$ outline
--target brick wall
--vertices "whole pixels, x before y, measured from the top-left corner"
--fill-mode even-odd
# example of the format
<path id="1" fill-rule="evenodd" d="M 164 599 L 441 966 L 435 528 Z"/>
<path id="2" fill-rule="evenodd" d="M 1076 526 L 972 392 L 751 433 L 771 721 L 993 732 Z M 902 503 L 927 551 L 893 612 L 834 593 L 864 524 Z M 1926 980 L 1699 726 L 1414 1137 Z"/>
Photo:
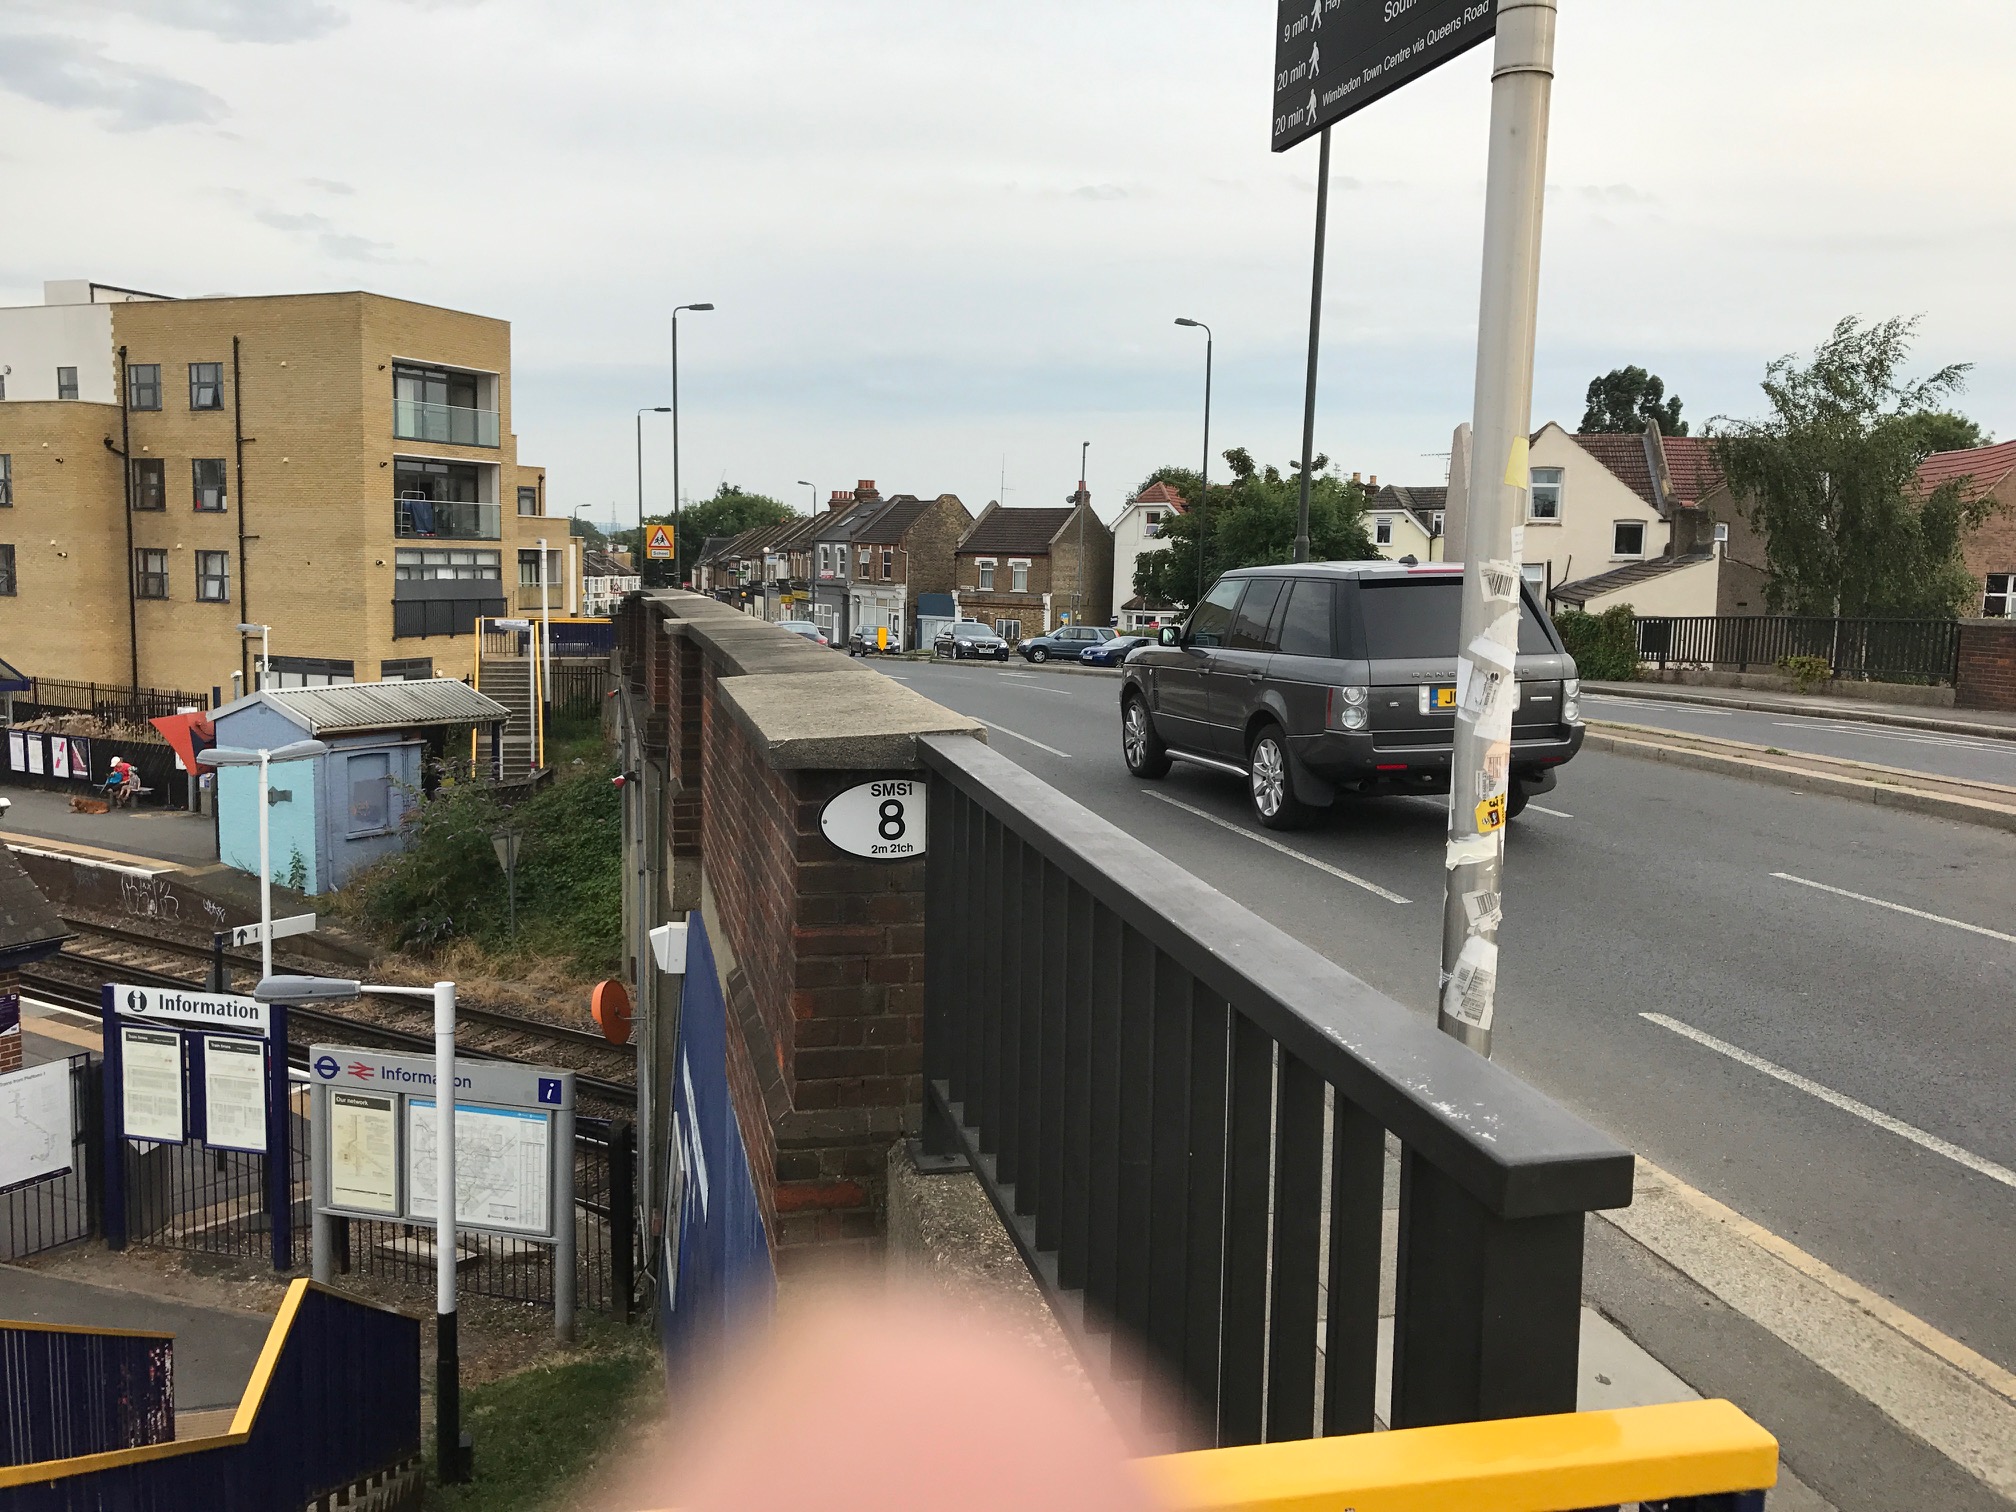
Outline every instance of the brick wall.
<path id="1" fill-rule="evenodd" d="M 1113 539 L 1111 532 L 1088 506 L 1083 506 L 1083 540 L 1084 568 L 1081 580 L 1079 569 L 1080 527 L 1075 516 L 1059 533 L 1051 549 L 1051 585 L 1053 611 L 1059 616 L 1072 610 L 1074 599 L 1082 594 L 1081 622 L 1097 626 L 1107 625 L 1112 614 Z"/>
<path id="2" fill-rule="evenodd" d="M 1984 588 L 1987 574 L 2016 573 L 2016 472 L 2010 472 L 1992 494 L 1993 509 L 1988 518 L 1964 538 L 1963 551 L 1967 570 L 1975 581 L 1977 592 Z M 1979 612 L 1982 606 L 1978 599 L 1966 612 Z"/>
<path id="3" fill-rule="evenodd" d="M 1961 622 L 1955 702 L 1957 708 L 2016 711 L 2016 619 L 1975 619 Z"/>
<path id="4" fill-rule="evenodd" d="M 955 584 L 955 549 L 959 540 L 973 523 L 973 517 L 956 495 L 947 494 L 939 496 L 911 526 L 904 536 L 907 558 L 908 587 L 913 599 L 919 593 L 949 592 Z"/>
<path id="5" fill-rule="evenodd" d="M 22 1069 L 24 1054 L 23 1038 L 19 1023 L 19 996 L 21 988 L 18 969 L 0 970 L 0 1076 Z"/>

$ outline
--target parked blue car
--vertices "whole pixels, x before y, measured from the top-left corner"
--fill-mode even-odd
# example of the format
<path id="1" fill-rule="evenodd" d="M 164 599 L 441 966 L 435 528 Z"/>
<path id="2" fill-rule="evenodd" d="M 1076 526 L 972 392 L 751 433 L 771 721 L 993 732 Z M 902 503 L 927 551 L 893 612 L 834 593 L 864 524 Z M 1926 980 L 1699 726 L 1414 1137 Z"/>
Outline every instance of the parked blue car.
<path id="1" fill-rule="evenodd" d="M 1129 653 L 1138 647 L 1155 643 L 1152 637 L 1136 635 L 1116 636 L 1098 645 L 1086 648 L 1080 655 L 1081 663 L 1094 666 L 1110 667 L 1117 666 L 1126 660 Z"/>
<path id="2" fill-rule="evenodd" d="M 1039 663 L 1050 659 L 1077 660 L 1084 649 L 1111 641 L 1115 633 L 1111 628 L 1067 625 L 1048 633 L 1024 639 L 1015 648 L 1027 661 Z"/>

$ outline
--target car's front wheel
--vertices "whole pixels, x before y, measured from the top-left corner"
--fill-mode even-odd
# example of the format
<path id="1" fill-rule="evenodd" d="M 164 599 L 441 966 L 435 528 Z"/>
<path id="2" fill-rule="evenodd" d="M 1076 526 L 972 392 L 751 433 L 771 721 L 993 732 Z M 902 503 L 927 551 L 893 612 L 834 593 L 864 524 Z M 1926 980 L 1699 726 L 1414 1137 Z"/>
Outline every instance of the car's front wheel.
<path id="1" fill-rule="evenodd" d="M 1137 693 L 1129 696 L 1123 706 L 1122 726 L 1123 754 L 1130 773 L 1138 778 L 1153 780 L 1165 776 L 1170 769 L 1171 762 L 1166 749 L 1156 732 L 1144 699 Z"/>
<path id="2" fill-rule="evenodd" d="M 1295 796 L 1286 739 L 1277 725 L 1265 725 L 1254 735 L 1248 750 L 1248 781 L 1249 797 L 1256 817 L 1269 829 L 1290 830 L 1307 826 L 1314 812 Z"/>
<path id="3" fill-rule="evenodd" d="M 1042 663 L 1048 659 L 1047 649 L 1039 646 L 1031 648 L 1027 653 L 1027 659 L 1033 663 Z"/>

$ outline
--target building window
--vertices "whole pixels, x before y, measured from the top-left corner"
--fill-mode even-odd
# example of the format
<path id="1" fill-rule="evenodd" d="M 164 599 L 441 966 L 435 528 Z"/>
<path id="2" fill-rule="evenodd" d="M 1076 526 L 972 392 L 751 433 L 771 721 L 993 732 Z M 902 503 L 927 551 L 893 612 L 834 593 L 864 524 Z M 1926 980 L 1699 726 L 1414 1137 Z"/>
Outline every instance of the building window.
<path id="1" fill-rule="evenodd" d="M 388 659 L 381 662 L 381 681 L 425 680 L 433 678 L 432 658 L 415 658 Z"/>
<path id="2" fill-rule="evenodd" d="M 1533 468 L 1531 472 L 1531 484 L 1529 502 L 1529 518 L 1538 521 L 1560 521 L 1561 515 L 1564 472 L 1559 468 Z"/>
<path id="3" fill-rule="evenodd" d="M 1613 528 L 1613 558 L 1641 558 L 1644 554 L 1644 543 L 1645 527 L 1642 521 L 1617 521 Z"/>
<path id="4" fill-rule="evenodd" d="M 1393 536 L 1393 523 L 1391 517 L 1385 516 L 1378 516 L 1375 521 L 1375 544 L 1384 546 L 1392 544 Z"/>
<path id="5" fill-rule="evenodd" d="M 438 549 L 396 549 L 395 554 L 395 581 L 486 580 L 501 581 L 501 557 L 498 551 Z"/>
<path id="6" fill-rule="evenodd" d="M 202 602 L 229 602 L 229 552 L 200 550 L 195 553 L 197 599 Z"/>
<path id="7" fill-rule="evenodd" d="M 1431 527 L 1434 535 L 1438 537 L 1443 536 L 1445 525 L 1445 513 L 1437 511 L 1432 516 Z"/>
<path id="8" fill-rule="evenodd" d="M 539 489 L 535 486 L 520 486 L 517 491 L 517 511 L 520 516 L 537 516 L 541 514 L 539 503 Z"/>
<path id="9" fill-rule="evenodd" d="M 871 552 L 869 547 L 861 546 L 858 552 L 858 574 L 864 577 L 868 575 L 871 569 Z"/>
<path id="10" fill-rule="evenodd" d="M 391 783 L 388 752 L 354 754 L 347 759 L 347 775 L 349 790 L 348 835 L 355 836 L 386 832 L 391 825 Z"/>
<path id="11" fill-rule="evenodd" d="M 1022 632 L 1020 619 L 997 619 L 994 623 L 995 632 L 1004 640 L 1013 643 L 1020 640 Z"/>
<path id="12" fill-rule="evenodd" d="M 893 547 L 883 547 L 881 555 L 881 576 L 884 581 L 893 579 L 894 557 L 895 553 Z"/>
<path id="13" fill-rule="evenodd" d="M 132 467 L 133 506 L 135 510 L 160 511 L 165 509 L 165 465 L 162 459 L 154 458 L 133 459 Z"/>
<path id="14" fill-rule="evenodd" d="M 157 411 L 161 409 L 161 372 L 159 364 L 134 364 L 128 366 L 128 408 L 137 411 Z"/>
<path id="15" fill-rule="evenodd" d="M 2016 573 L 1987 574 L 1983 604 L 1983 616 L 1991 618 L 2016 618 Z M 8 582 L 12 583 L 12 548 L 7 548 Z"/>
<path id="16" fill-rule="evenodd" d="M 0 453 L 0 507 L 11 507 L 13 503 L 11 489 L 11 455 Z"/>
<path id="17" fill-rule="evenodd" d="M 479 408 L 485 384 L 483 376 L 472 372 L 399 364 L 394 367 L 394 435 L 399 438 L 488 447 L 499 445 L 499 416 L 495 409 Z"/>
<path id="18" fill-rule="evenodd" d="M 518 551 L 519 586 L 537 589 L 540 585 L 540 551 L 532 549 Z M 546 553 L 546 575 L 545 582 L 550 592 L 558 588 L 561 580 L 561 552 L 549 549 Z"/>
<path id="19" fill-rule="evenodd" d="M 1144 535 L 1150 538 L 1158 538 L 1162 532 L 1161 524 L 1163 517 L 1163 512 L 1159 510 L 1149 510 L 1144 513 Z"/>
<path id="20" fill-rule="evenodd" d="M 135 551 L 135 591 L 137 598 L 164 599 L 168 597 L 168 574 L 167 551 L 163 549 L 142 549 Z"/>
<path id="21" fill-rule="evenodd" d="M 990 559 L 979 559 L 977 563 L 978 575 L 978 588 L 982 590 L 990 590 L 994 589 L 995 569 L 996 563 Z"/>
<path id="22" fill-rule="evenodd" d="M 350 660 L 274 656 L 271 663 L 271 685 L 276 688 L 317 687 L 352 684 L 355 680 L 355 662 Z"/>
<path id="23" fill-rule="evenodd" d="M 188 372 L 190 407 L 192 411 L 213 411 L 223 409 L 222 380 L 222 364 L 217 362 L 189 363 Z"/>
<path id="24" fill-rule="evenodd" d="M 226 462 L 220 458 L 198 458 L 192 460 L 194 508 L 202 512 L 223 512 L 226 507 Z"/>
<path id="25" fill-rule="evenodd" d="M 10 544 L 0 546 L 0 596 L 15 596 L 17 591 L 15 556 L 15 547 Z"/>
<path id="26" fill-rule="evenodd" d="M 1020 593 L 1028 591 L 1029 569 L 1030 564 L 1026 561 L 1010 562 L 1011 578 L 1011 590 Z"/>
<path id="27" fill-rule="evenodd" d="M 59 400 L 75 400 L 79 397 L 78 382 L 78 369 L 73 366 L 58 366 L 57 371 L 57 396 Z"/>

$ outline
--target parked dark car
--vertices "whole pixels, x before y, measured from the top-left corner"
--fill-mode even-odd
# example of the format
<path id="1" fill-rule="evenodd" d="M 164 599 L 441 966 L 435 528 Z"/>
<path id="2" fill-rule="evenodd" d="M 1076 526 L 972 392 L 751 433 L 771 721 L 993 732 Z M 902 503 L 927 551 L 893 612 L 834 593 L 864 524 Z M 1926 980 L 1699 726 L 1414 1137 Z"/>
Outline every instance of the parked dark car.
<path id="1" fill-rule="evenodd" d="M 1129 653 L 1139 647 L 1157 644 L 1155 638 L 1139 635 L 1116 636 L 1084 649 L 1078 657 L 1082 664 L 1110 667 L 1119 665 L 1125 661 Z"/>
<path id="2" fill-rule="evenodd" d="M 1067 625 L 1048 633 L 1022 640 L 1016 648 L 1027 661 L 1039 663 L 1052 659 L 1078 660 L 1085 649 L 1113 639 L 1116 631 L 1103 627 Z"/>
<path id="3" fill-rule="evenodd" d="M 1435 794 L 1450 790 L 1462 568 L 1456 564 L 1335 563 L 1239 569 L 1220 578 L 1182 626 L 1163 626 L 1156 645 L 1126 661 L 1120 697 L 1124 757 L 1135 777 L 1160 778 L 1175 759 L 1235 773 L 1245 779 L 1256 818 L 1271 828 L 1295 828 L 1344 793 Z M 1522 584 L 1507 812 L 1517 816 L 1530 796 L 1553 789 L 1556 769 L 1575 755 L 1583 740 L 1577 670 L 1553 627 Z"/>
<path id="4" fill-rule="evenodd" d="M 821 647 L 829 646 L 829 639 L 815 622 L 802 620 L 776 621 L 777 628 L 788 630 Z"/>
<path id="5" fill-rule="evenodd" d="M 959 620 L 946 627 L 934 640 L 934 656 L 949 657 L 953 659 L 988 658 L 1006 661 L 1009 656 L 1009 643 L 990 628 L 976 621 Z"/>
<path id="6" fill-rule="evenodd" d="M 873 626 L 863 626 L 857 628 L 847 639 L 847 649 L 852 655 L 875 654 L 882 654 L 883 649 L 878 640 L 878 628 Z"/>

